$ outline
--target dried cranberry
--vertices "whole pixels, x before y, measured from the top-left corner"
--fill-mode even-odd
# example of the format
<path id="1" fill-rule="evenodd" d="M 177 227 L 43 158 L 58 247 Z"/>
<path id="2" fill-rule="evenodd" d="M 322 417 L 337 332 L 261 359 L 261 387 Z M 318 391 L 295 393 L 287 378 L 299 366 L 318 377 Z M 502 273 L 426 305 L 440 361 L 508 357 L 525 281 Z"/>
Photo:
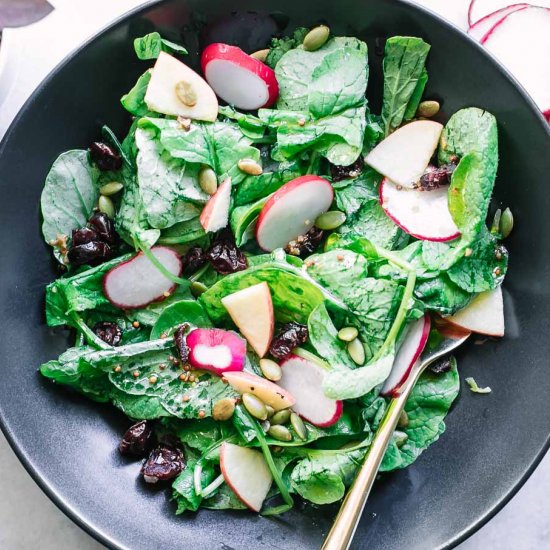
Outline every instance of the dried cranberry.
<path id="1" fill-rule="evenodd" d="M 72 231 L 71 244 L 73 246 L 77 246 L 89 243 L 100 239 L 97 233 L 93 228 L 85 227 L 80 229 L 76 229 Z"/>
<path id="2" fill-rule="evenodd" d="M 324 236 L 324 231 L 314 226 L 310 230 L 307 234 L 300 236 L 295 240 L 291 241 L 285 248 L 285 251 L 290 254 L 296 256 L 305 256 L 314 252 L 321 243 Z"/>
<path id="3" fill-rule="evenodd" d="M 449 371 L 451 368 L 451 362 L 450 358 L 445 358 L 430 365 L 429 368 L 433 373 L 438 374 L 442 374 Z"/>
<path id="4" fill-rule="evenodd" d="M 94 325 L 92 330 L 99 338 L 111 346 L 115 346 L 119 345 L 122 339 L 122 331 L 120 327 L 116 323 L 110 322 L 99 322 Z"/>
<path id="5" fill-rule="evenodd" d="M 185 466 L 183 453 L 179 448 L 163 444 L 155 448 L 150 454 L 148 458 L 142 467 L 141 471 L 146 482 L 149 483 L 155 483 L 159 481 L 164 481 L 172 479 L 181 473 Z"/>
<path id="6" fill-rule="evenodd" d="M 307 326 L 295 322 L 291 322 L 284 325 L 271 343 L 269 351 L 271 355 L 279 359 L 284 359 L 290 354 L 295 347 L 306 342 L 308 338 L 308 330 Z"/>
<path id="7" fill-rule="evenodd" d="M 93 142 L 90 147 L 90 151 L 91 157 L 101 171 L 115 171 L 121 168 L 123 162 L 121 156 L 109 145 L 103 142 Z"/>
<path id="8" fill-rule="evenodd" d="M 215 271 L 223 275 L 227 275 L 233 273 L 244 270 L 249 266 L 245 255 L 236 245 L 234 237 L 230 230 L 224 230 L 219 233 L 211 246 L 206 253 L 206 257 L 210 262 Z"/>
<path id="9" fill-rule="evenodd" d="M 184 271 L 185 274 L 193 274 L 199 269 L 207 262 L 207 258 L 205 253 L 201 247 L 192 247 L 187 251 L 182 260 L 183 261 Z"/>
<path id="10" fill-rule="evenodd" d="M 108 244 L 100 241 L 95 241 L 76 246 L 71 246 L 67 255 L 69 262 L 75 266 L 87 264 L 90 265 L 96 265 L 108 259 L 112 256 L 112 250 Z"/>
<path id="11" fill-rule="evenodd" d="M 88 223 L 98 235 L 100 240 L 112 245 L 116 243 L 118 235 L 116 233 L 113 221 L 103 212 L 98 212 L 93 214 Z"/>
<path id="12" fill-rule="evenodd" d="M 456 164 L 447 164 L 439 167 L 429 166 L 425 172 L 420 178 L 417 188 L 420 190 L 427 190 L 425 191 L 436 189 L 444 185 L 449 185 L 453 173 L 456 168 Z"/>
<path id="13" fill-rule="evenodd" d="M 174 340 L 181 360 L 184 364 L 188 361 L 189 353 L 189 348 L 186 342 L 186 336 L 189 330 L 189 323 L 184 323 L 178 327 L 174 334 Z"/>
<path id="14" fill-rule="evenodd" d="M 132 455 L 140 457 L 144 457 L 151 447 L 153 440 L 153 430 L 151 425 L 145 419 L 131 426 L 125 433 L 119 445 L 119 450 L 121 454 Z"/>
<path id="15" fill-rule="evenodd" d="M 354 163 L 348 166 L 342 166 L 330 164 L 330 170 L 333 182 L 337 182 L 345 179 L 358 177 L 361 173 L 363 169 L 364 165 L 364 161 L 361 155 Z"/>

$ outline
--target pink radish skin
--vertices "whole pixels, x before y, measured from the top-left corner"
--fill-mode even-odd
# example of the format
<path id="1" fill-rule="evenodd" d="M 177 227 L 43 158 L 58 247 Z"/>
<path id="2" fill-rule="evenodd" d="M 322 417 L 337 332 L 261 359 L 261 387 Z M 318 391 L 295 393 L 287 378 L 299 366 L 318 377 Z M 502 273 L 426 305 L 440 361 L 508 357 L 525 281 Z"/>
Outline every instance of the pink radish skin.
<path id="1" fill-rule="evenodd" d="M 482 42 L 497 24 L 501 22 L 508 14 L 524 9 L 530 5 L 523 3 L 519 3 L 517 4 L 513 4 L 490 14 L 482 18 L 469 28 L 468 33 L 471 37 L 480 42 Z"/>
<path id="2" fill-rule="evenodd" d="M 395 358 L 391 373 L 385 382 L 381 391 L 381 395 L 397 397 L 399 394 L 399 389 L 409 375 L 414 365 L 417 361 L 425 347 L 429 336 L 431 325 L 430 315 L 425 314 L 424 317 L 416 321 L 409 327 Z"/>
<path id="3" fill-rule="evenodd" d="M 282 377 L 277 383 L 288 391 L 295 397 L 296 402 L 293 408 L 296 413 L 312 424 L 318 427 L 329 427 L 339 420 L 343 412 L 343 402 L 326 397 L 322 388 L 322 384 L 325 370 L 321 366 L 296 355 L 291 355 L 281 363 Z"/>
<path id="4" fill-rule="evenodd" d="M 210 371 L 220 375 L 228 371 L 242 371 L 244 367 L 246 352 L 246 341 L 233 332 L 219 329 L 195 329 L 187 335 L 186 340 L 189 350 L 189 362 L 194 367 Z"/>
<path id="5" fill-rule="evenodd" d="M 171 280 L 164 276 L 152 262 L 147 258 L 143 252 L 140 252 L 132 258 L 118 265 L 106 273 L 103 279 L 103 291 L 108 300 L 117 307 L 123 309 L 129 309 L 142 308 L 151 303 L 161 301 L 172 294 L 176 286 Z M 172 275 L 180 277 L 183 266 L 180 256 L 172 249 L 161 246 L 151 247 L 151 252 L 164 266 Z"/>
<path id="6" fill-rule="evenodd" d="M 203 72 L 207 81 L 219 97 L 231 105 L 244 110 L 254 110 L 273 105 L 277 99 L 279 92 L 278 82 L 272 69 L 258 60 L 253 58 L 237 47 L 219 43 L 209 45 L 203 52 L 201 58 L 201 64 Z"/>
<path id="7" fill-rule="evenodd" d="M 306 175 L 294 179 L 284 185 L 272 195 L 261 210 L 256 227 L 256 238 L 259 245 L 263 250 L 270 251 L 286 246 L 289 242 L 306 233 L 312 228 L 316 218 L 329 209 L 334 197 L 333 188 L 328 181 L 320 177 L 312 175 Z"/>
<path id="8" fill-rule="evenodd" d="M 227 226 L 229 219 L 229 213 L 231 197 L 231 179 L 227 178 L 220 186 L 212 197 L 208 201 L 200 215 L 199 220 L 203 228 L 207 232 L 215 232 Z"/>

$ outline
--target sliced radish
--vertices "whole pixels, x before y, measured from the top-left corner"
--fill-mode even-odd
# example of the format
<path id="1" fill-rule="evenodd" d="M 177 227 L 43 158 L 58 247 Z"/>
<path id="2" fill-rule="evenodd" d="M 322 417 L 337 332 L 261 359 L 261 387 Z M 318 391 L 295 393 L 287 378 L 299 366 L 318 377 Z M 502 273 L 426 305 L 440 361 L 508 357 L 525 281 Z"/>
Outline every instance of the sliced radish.
<path id="1" fill-rule="evenodd" d="M 161 51 L 155 64 L 150 81 L 147 88 L 144 100 L 150 110 L 167 115 L 180 116 L 197 120 L 210 121 L 216 121 L 218 113 L 218 102 L 216 96 L 211 88 L 202 77 L 183 63 L 166 53 Z M 196 103 L 192 105 L 185 104 L 177 95 L 176 88 L 182 81 L 192 88 L 196 96 Z"/>
<path id="2" fill-rule="evenodd" d="M 288 408 L 294 405 L 295 399 L 290 393 L 278 385 L 259 376 L 248 372 L 225 372 L 224 377 L 231 386 L 238 392 L 242 394 L 247 393 L 252 393 L 260 399 L 267 405 L 273 407 L 276 411 Z"/>
<path id="3" fill-rule="evenodd" d="M 202 212 L 199 218 L 200 223 L 206 232 L 215 232 L 226 227 L 229 220 L 229 214 L 231 199 L 231 179 L 227 178 L 221 184 L 214 195 L 209 199 Z"/>
<path id="4" fill-rule="evenodd" d="M 254 511 L 259 512 L 272 484 L 272 476 L 268 466 L 261 452 L 253 449 L 238 446 L 227 442 L 223 442 L 220 451 L 220 468 L 225 481 L 242 503 Z"/>
<path id="5" fill-rule="evenodd" d="M 471 37 L 480 42 L 482 42 L 489 32 L 490 33 L 494 26 L 500 22 L 509 14 L 529 6 L 527 5 L 529 4 L 521 3 L 510 5 L 489 14 L 482 18 L 469 28 L 468 33 Z"/>
<path id="6" fill-rule="evenodd" d="M 206 79 L 218 96 L 228 103 L 244 110 L 254 110 L 264 107 L 269 107 L 276 101 L 279 91 L 278 84 L 273 70 L 263 63 L 247 54 L 238 47 L 220 43 L 215 43 L 210 45 L 202 52 L 201 63 L 202 69 Z"/>
<path id="7" fill-rule="evenodd" d="M 452 240 L 460 236 L 460 233 L 450 214 L 448 206 L 448 187 L 444 186 L 430 190 L 408 189 L 402 188 L 385 178 L 380 185 L 380 204 L 388 216 L 400 227 L 406 232 L 414 237 L 422 240 L 442 242 Z"/>
<path id="8" fill-rule="evenodd" d="M 510 0 L 471 0 L 468 12 L 468 18 L 469 26 L 471 27 L 487 17 L 510 6 Z M 538 6 L 550 8 L 550 0 L 538 0 L 532 3 Z M 517 5 L 517 2 L 511 4 L 512 6 Z"/>
<path id="9" fill-rule="evenodd" d="M 195 329 L 188 334 L 186 338 L 187 345 L 189 348 L 189 361 L 192 366 L 213 372 L 220 375 L 228 371 L 242 371 L 245 362 L 246 354 L 246 341 L 233 332 L 220 329 Z"/>
<path id="10" fill-rule="evenodd" d="M 404 187 L 412 188 L 417 182 L 426 169 L 438 145 L 443 126 L 439 123 L 428 120 L 420 120 L 406 124 L 388 136 L 369 153 L 365 159 L 366 163 L 387 178 Z"/>
<path id="11" fill-rule="evenodd" d="M 151 303 L 165 299 L 175 290 L 176 285 L 161 272 L 142 251 L 132 258 L 118 265 L 106 273 L 103 279 L 103 291 L 108 300 L 117 307 L 124 309 L 142 308 Z M 172 249 L 160 245 L 149 249 L 155 257 L 172 275 L 180 277 L 182 270 L 182 262 L 180 256 Z"/>
<path id="12" fill-rule="evenodd" d="M 543 112 L 550 109 L 550 70 L 548 70 L 550 46 L 550 8 L 529 7 L 511 13 L 495 26 L 482 42 L 490 52 L 494 54 L 523 85 Z"/>
<path id="13" fill-rule="evenodd" d="M 327 427 L 337 422 L 343 413 L 343 402 L 326 397 L 322 388 L 325 369 L 318 364 L 296 355 L 291 355 L 281 363 L 283 376 L 277 383 L 290 392 L 295 397 L 296 402 L 293 408 L 296 413 L 312 424 L 319 427 Z"/>
<path id="14" fill-rule="evenodd" d="M 504 336 L 504 319 L 502 291 L 500 286 L 493 290 L 484 292 L 477 295 L 468 306 L 451 316 L 443 318 L 445 321 L 464 330 L 486 335 L 499 337 Z"/>
<path id="15" fill-rule="evenodd" d="M 276 191 L 265 204 L 260 213 L 256 227 L 256 238 L 260 247 L 267 251 L 272 251 L 278 248 L 284 247 L 291 241 L 302 235 L 306 234 L 312 227 L 316 218 L 321 214 L 327 211 L 332 203 L 334 194 L 331 184 L 323 178 L 313 175 L 306 175 L 291 180 Z"/>
<path id="16" fill-rule="evenodd" d="M 266 282 L 262 282 L 224 297 L 221 301 L 236 325 L 258 355 L 262 357 L 267 353 L 273 336 L 274 326 L 274 312 L 270 289 Z"/>
<path id="17" fill-rule="evenodd" d="M 381 391 L 381 395 L 391 395 L 395 396 L 399 388 L 405 381 L 419 357 L 424 349 L 428 339 L 431 325 L 430 316 L 426 313 L 424 317 L 410 324 L 395 358 L 390 375 L 386 380 Z"/>

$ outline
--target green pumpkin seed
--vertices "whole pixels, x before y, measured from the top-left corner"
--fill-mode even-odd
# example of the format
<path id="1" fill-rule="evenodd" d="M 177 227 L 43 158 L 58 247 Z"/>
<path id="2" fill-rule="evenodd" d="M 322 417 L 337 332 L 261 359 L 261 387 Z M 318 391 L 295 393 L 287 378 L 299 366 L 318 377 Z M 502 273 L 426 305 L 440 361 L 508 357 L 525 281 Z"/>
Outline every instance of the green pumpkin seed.
<path id="1" fill-rule="evenodd" d="M 501 208 L 497 209 L 494 215 L 492 224 L 491 229 L 491 233 L 495 234 L 500 232 L 500 222 L 502 214 Z"/>
<path id="2" fill-rule="evenodd" d="M 357 338 L 348 343 L 347 349 L 350 356 L 353 361 L 358 365 L 363 365 L 365 361 L 365 351 L 363 345 L 360 340 Z"/>
<path id="3" fill-rule="evenodd" d="M 400 415 L 397 425 L 398 427 L 405 428 L 409 425 L 409 420 L 407 412 L 403 410 Z"/>
<path id="4" fill-rule="evenodd" d="M 190 291 L 192 295 L 196 298 L 203 294 L 207 289 L 208 291 L 208 287 L 202 283 L 198 281 L 195 281 L 191 283 L 190 287 Z"/>
<path id="5" fill-rule="evenodd" d="M 199 184 L 202 190 L 206 193 L 210 195 L 214 195 L 216 191 L 218 186 L 216 172 L 208 166 L 203 166 L 199 172 L 198 178 Z"/>
<path id="6" fill-rule="evenodd" d="M 304 441 L 307 439 L 307 430 L 305 425 L 301 418 L 296 413 L 292 412 L 290 416 L 290 421 L 293 428 L 298 438 Z"/>
<path id="7" fill-rule="evenodd" d="M 182 80 L 177 83 L 175 87 L 175 92 L 178 98 L 181 102 L 187 106 L 192 107 L 197 104 L 197 95 L 191 83 Z"/>
<path id="8" fill-rule="evenodd" d="M 402 447 L 408 439 L 408 434 L 404 432 L 397 430 L 394 433 L 394 440 L 398 448 Z"/>
<path id="9" fill-rule="evenodd" d="M 426 100 L 428 101 L 423 101 L 419 104 L 416 115 L 420 117 L 430 118 L 434 116 L 439 112 L 440 108 L 440 104 L 436 101 L 430 100 Z"/>
<path id="10" fill-rule="evenodd" d="M 243 172 L 249 175 L 254 175 L 254 176 L 262 174 L 263 170 L 260 164 L 259 164 L 253 159 L 246 158 L 238 161 L 238 168 Z"/>
<path id="11" fill-rule="evenodd" d="M 121 191 L 124 187 L 122 183 L 113 181 L 102 186 L 99 191 L 101 195 L 108 196 L 116 194 Z"/>
<path id="12" fill-rule="evenodd" d="M 214 403 L 212 410 L 212 416 L 214 420 L 219 421 L 223 421 L 227 420 L 231 418 L 234 412 L 235 408 L 235 400 L 231 398 L 224 398 Z"/>
<path id="13" fill-rule="evenodd" d="M 350 342 L 354 340 L 358 337 L 358 330 L 354 327 L 343 327 L 338 333 L 338 338 L 343 341 L 346 342 Z"/>
<path id="14" fill-rule="evenodd" d="M 280 380 L 282 376 L 282 372 L 281 368 L 275 361 L 268 359 L 261 359 L 259 363 L 260 363 L 260 368 L 265 378 L 271 381 L 276 381 Z"/>
<path id="15" fill-rule="evenodd" d="M 252 394 L 248 393 L 244 393 L 242 396 L 242 401 L 245 407 L 250 414 L 256 418 L 262 421 L 267 420 L 267 410 L 265 404 L 259 398 Z"/>
<path id="16" fill-rule="evenodd" d="M 304 38 L 303 42 L 303 46 L 306 51 L 313 51 L 317 50 L 323 46 L 327 41 L 329 37 L 330 33 L 330 28 L 324 25 L 319 26 L 315 27 L 308 32 Z"/>
<path id="17" fill-rule="evenodd" d="M 115 209 L 114 204 L 110 198 L 101 194 L 99 198 L 98 205 L 99 211 L 105 213 L 109 218 L 113 219 L 115 215 Z"/>
<path id="18" fill-rule="evenodd" d="M 320 215 L 315 221 L 314 225 L 318 228 L 322 230 L 332 230 L 337 228 L 341 226 L 346 220 L 346 215 L 342 212 L 334 210 L 336 211 L 328 211 Z"/>
<path id="19" fill-rule="evenodd" d="M 271 437 L 280 441 L 291 441 L 292 437 L 291 432 L 285 427 L 281 425 L 272 425 L 267 432 Z"/>
<path id="20" fill-rule="evenodd" d="M 286 424 L 289 420 L 291 415 L 291 411 L 288 409 L 284 409 L 277 412 L 272 416 L 270 420 L 272 425 L 277 425 Z"/>
<path id="21" fill-rule="evenodd" d="M 502 213 L 499 224 L 499 231 L 502 237 L 503 238 L 507 238 L 512 231 L 514 224 L 514 220 L 513 215 L 510 208 L 506 208 Z"/>
<path id="22" fill-rule="evenodd" d="M 259 50 L 250 54 L 251 57 L 258 60 L 258 61 L 265 62 L 270 50 L 269 51 L 269 48 L 265 49 Z"/>
<path id="23" fill-rule="evenodd" d="M 266 405 L 267 412 L 268 416 L 268 420 L 269 419 L 273 416 L 275 412 L 274 408 L 268 405 Z"/>

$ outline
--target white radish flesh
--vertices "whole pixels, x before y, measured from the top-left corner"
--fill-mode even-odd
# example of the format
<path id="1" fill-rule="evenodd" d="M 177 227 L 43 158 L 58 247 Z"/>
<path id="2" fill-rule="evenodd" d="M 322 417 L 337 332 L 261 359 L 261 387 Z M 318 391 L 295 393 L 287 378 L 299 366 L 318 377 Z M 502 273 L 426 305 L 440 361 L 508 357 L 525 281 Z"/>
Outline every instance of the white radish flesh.
<path id="1" fill-rule="evenodd" d="M 508 0 L 471 0 L 468 12 L 468 16 L 469 26 L 472 27 L 484 18 L 496 12 L 517 4 L 518 3 Z M 537 0 L 532 3 L 538 6 L 550 8 L 550 0 Z"/>
<path id="2" fill-rule="evenodd" d="M 236 333 L 220 329 L 195 329 L 188 334 L 186 338 L 186 342 L 189 349 L 189 361 L 192 366 L 203 369 L 208 370 L 220 375 L 227 371 L 242 371 L 244 367 L 246 352 L 246 342 L 239 336 Z"/>
<path id="3" fill-rule="evenodd" d="M 488 15 L 482 18 L 469 28 L 468 33 L 471 37 L 480 42 L 482 42 L 488 33 L 491 32 L 492 28 L 501 21 L 505 17 L 509 14 L 522 9 L 526 8 L 529 4 L 520 3 L 516 4 L 513 4 Z"/>

